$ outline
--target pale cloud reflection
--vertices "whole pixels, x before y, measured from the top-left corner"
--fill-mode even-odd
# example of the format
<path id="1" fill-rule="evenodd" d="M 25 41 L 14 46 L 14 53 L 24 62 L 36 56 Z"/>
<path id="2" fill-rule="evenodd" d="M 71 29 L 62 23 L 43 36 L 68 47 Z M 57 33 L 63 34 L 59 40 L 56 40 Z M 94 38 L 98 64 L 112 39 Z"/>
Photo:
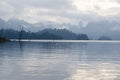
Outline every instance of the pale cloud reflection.
<path id="1" fill-rule="evenodd" d="M 100 63 L 102 64 L 97 64 L 99 65 L 95 64 L 93 65 L 93 64 L 89 64 L 89 66 L 91 66 L 91 65 L 95 66 L 96 68 L 97 69 L 93 69 L 90 67 L 86 68 L 88 69 L 82 68 L 84 69 L 79 68 L 74 71 L 76 72 L 73 72 L 72 76 L 66 80 L 116 80 L 118 77 L 119 73 L 117 72 L 117 68 L 115 68 L 115 64 L 111 63 Z"/>

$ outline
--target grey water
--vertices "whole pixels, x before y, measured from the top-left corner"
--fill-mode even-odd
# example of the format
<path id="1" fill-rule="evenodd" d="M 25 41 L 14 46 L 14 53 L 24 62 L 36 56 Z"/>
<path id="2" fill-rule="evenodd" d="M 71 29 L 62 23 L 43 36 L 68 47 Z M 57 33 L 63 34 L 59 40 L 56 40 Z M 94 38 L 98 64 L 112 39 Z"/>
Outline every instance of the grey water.
<path id="1" fill-rule="evenodd" d="M 118 42 L 114 43 L 110 42 L 64 42 L 61 41 L 57 42 L 34 42 L 24 41 L 19 43 L 18 41 L 11 41 L 13 42 L 0 43 L 0 80 L 120 80 L 120 43 Z"/>

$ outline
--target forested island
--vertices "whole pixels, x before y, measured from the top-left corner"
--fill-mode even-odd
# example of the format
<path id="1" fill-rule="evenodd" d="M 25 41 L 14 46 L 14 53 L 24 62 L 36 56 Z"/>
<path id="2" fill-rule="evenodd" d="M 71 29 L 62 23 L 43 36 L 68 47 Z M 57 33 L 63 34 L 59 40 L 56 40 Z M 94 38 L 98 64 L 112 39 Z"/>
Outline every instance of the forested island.
<path id="1" fill-rule="evenodd" d="M 8 39 L 21 39 L 19 38 L 24 39 L 31 39 L 46 40 L 91 40 L 88 36 L 87 34 L 81 33 L 75 33 L 69 30 L 65 29 L 58 29 L 54 28 L 56 29 L 46 28 L 48 29 L 39 30 L 38 32 L 34 32 L 22 30 L 7 29 L 0 29 L 0 42 L 8 41 Z M 106 36 L 102 36 L 97 39 L 95 40 L 112 40 L 110 37 Z"/>
<path id="2" fill-rule="evenodd" d="M 110 37 L 106 36 L 102 36 L 97 40 L 112 40 Z"/>
<path id="3" fill-rule="evenodd" d="M 44 29 L 37 32 L 34 32 L 22 30 L 22 31 L 10 29 L 0 29 L 0 34 L 4 37 L 11 39 L 19 39 L 20 35 L 21 34 L 22 34 L 21 37 L 21 39 L 33 39 L 48 40 L 89 40 L 89 36 L 88 38 L 87 34 L 80 33 L 78 34 L 73 32 L 66 29 Z"/>

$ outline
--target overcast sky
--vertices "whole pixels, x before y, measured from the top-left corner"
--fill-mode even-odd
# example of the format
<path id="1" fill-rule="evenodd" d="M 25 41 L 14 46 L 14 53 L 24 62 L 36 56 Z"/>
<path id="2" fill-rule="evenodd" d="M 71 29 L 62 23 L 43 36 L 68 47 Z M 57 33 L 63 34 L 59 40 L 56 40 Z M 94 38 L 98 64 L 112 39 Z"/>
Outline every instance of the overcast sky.
<path id="1" fill-rule="evenodd" d="M 114 20 L 119 21 L 120 15 L 120 0 L 0 0 L 0 18 L 7 20 L 7 19 L 14 18 L 22 19 L 29 22 L 34 23 L 42 21 L 50 21 L 62 23 L 70 23 L 75 24 L 79 22 L 80 21 L 86 22 L 93 21 L 105 20 L 109 20 L 113 21 Z"/>

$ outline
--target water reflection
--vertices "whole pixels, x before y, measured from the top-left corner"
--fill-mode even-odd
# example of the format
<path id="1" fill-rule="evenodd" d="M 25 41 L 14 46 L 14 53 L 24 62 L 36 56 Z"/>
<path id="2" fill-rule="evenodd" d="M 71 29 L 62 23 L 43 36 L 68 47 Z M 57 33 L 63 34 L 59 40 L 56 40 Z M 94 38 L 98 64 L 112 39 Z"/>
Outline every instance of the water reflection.
<path id="1" fill-rule="evenodd" d="M 22 47 L 24 47 L 24 43 L 20 41 L 18 42 L 21 53 L 22 53 L 22 52 L 24 48 Z"/>
<path id="2" fill-rule="evenodd" d="M 69 80 L 118 80 L 119 78 L 118 68 L 117 70 L 114 65 L 116 64 L 108 63 L 104 63 L 106 64 L 102 63 L 98 65 L 96 64 L 88 65 L 91 66 L 95 66 L 95 70 L 94 68 L 90 67 L 87 69 L 79 69 L 79 68 L 75 70 L 71 77 L 70 76 Z"/>
<path id="3" fill-rule="evenodd" d="M 120 57 L 120 53 L 119 55 L 120 49 L 119 50 L 120 44 L 110 43 L 85 43 L 87 42 L 81 43 L 70 43 L 58 42 L 60 43 L 54 42 L 55 43 L 47 42 L 44 43 L 40 42 L 24 42 L 20 43 L 16 42 L 8 42 L 10 43 L 6 43 L 0 44 L 0 79 L 3 80 L 119 80 L 120 74 L 120 61 L 119 63 Z"/>

